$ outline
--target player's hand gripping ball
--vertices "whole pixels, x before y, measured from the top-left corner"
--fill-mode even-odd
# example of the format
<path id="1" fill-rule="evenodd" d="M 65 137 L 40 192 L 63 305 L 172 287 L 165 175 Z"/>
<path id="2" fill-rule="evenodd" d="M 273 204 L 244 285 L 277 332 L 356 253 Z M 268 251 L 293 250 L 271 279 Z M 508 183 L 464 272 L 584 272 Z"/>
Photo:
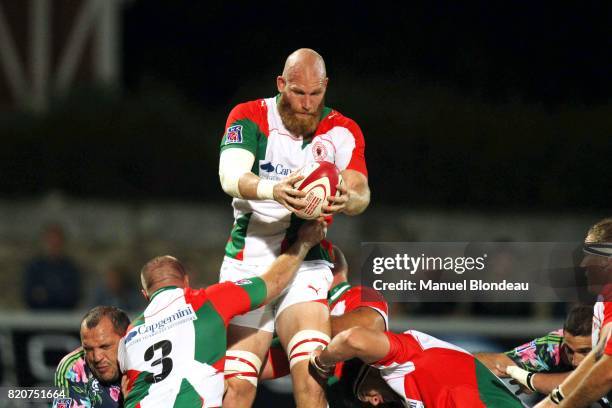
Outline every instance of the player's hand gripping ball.
<path id="1" fill-rule="evenodd" d="M 337 185 L 342 183 L 342 179 L 339 169 L 332 163 L 322 161 L 309 164 L 300 170 L 300 174 L 305 178 L 295 184 L 295 188 L 306 193 L 305 199 L 305 207 L 296 212 L 296 215 L 304 219 L 317 219 L 321 214 L 321 207 L 327 203 L 327 197 L 332 196 L 339 195 L 339 191 L 337 191 Z"/>

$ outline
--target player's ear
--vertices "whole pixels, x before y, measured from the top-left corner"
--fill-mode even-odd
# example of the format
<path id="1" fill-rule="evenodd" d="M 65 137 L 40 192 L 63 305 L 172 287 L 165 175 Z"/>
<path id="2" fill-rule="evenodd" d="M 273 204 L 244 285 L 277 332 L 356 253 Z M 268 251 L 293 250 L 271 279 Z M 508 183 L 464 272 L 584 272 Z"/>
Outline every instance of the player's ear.
<path id="1" fill-rule="evenodd" d="M 147 301 L 149 301 L 149 297 L 144 289 L 141 289 L 141 292 L 144 297 Z"/>
<path id="2" fill-rule="evenodd" d="M 278 92 L 279 91 L 281 94 L 284 90 L 286 85 L 286 81 L 285 78 L 281 76 L 277 76 L 276 80 Z"/>
<path id="3" fill-rule="evenodd" d="M 184 284 L 185 286 L 183 287 L 190 287 L 189 275 L 185 274 L 184 279 Z"/>

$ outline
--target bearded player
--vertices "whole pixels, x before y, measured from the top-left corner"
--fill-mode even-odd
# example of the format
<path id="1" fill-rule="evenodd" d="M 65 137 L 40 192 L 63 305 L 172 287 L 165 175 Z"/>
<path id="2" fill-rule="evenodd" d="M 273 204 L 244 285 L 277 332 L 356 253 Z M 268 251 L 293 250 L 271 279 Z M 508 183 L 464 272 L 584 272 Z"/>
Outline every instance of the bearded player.
<path id="1" fill-rule="evenodd" d="M 355 215 L 365 211 L 370 199 L 362 133 L 356 122 L 323 105 L 328 82 L 323 58 L 312 49 L 298 49 L 287 58 L 282 75 L 276 79 L 279 95 L 240 104 L 230 112 L 221 146 L 219 172 L 222 189 L 233 198 L 235 222 L 226 249 L 220 276 L 220 281 L 234 281 L 258 275 L 295 239 L 295 231 L 303 221 L 294 214 L 304 207 L 304 194 L 293 187 L 301 177 L 294 172 L 310 163 L 324 161 L 334 163 L 341 172 L 345 185 L 338 186 L 341 196 L 329 198 L 329 203 L 322 208 L 324 215 L 340 213 Z M 294 388 L 294 396 L 298 407 L 326 407 L 322 386 L 308 373 L 308 355 L 313 350 L 329 341 L 330 329 L 327 292 L 332 280 L 329 243 L 322 243 L 311 250 L 292 283 L 273 304 L 233 319 L 229 328 L 229 347 L 226 365 L 229 386 L 223 407 L 249 407 L 254 399 L 261 362 L 267 353 L 275 329 L 288 356 Z"/>

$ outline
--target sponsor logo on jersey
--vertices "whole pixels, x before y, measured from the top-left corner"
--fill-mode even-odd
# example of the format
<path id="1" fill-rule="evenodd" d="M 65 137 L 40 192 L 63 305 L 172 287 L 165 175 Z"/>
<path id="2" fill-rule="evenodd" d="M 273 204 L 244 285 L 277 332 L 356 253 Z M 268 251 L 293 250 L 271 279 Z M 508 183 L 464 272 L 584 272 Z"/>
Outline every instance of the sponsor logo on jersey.
<path id="1" fill-rule="evenodd" d="M 53 404 L 52 407 L 55 408 L 70 408 L 72 401 L 72 399 L 70 398 L 58 398 L 56 399 L 55 399 Z"/>
<path id="2" fill-rule="evenodd" d="M 243 142 L 242 133 L 242 125 L 233 125 L 235 126 L 231 126 L 227 129 L 226 136 L 225 145 L 230 144 L 241 143 Z"/>
<path id="3" fill-rule="evenodd" d="M 138 331 L 136 330 L 134 330 L 130 332 L 126 335 L 125 342 L 126 346 L 127 344 L 127 343 L 135 337 L 138 333 Z"/>
<path id="4" fill-rule="evenodd" d="M 254 283 L 249 279 L 242 279 L 235 282 L 234 283 L 239 286 L 248 285 Z"/>
<path id="5" fill-rule="evenodd" d="M 266 179 L 275 180 L 279 180 L 285 177 L 290 175 L 294 170 L 280 163 L 275 164 L 268 160 L 261 160 L 259 166 L 260 170 L 260 177 Z"/>
<path id="6" fill-rule="evenodd" d="M 180 325 L 193 321 L 197 319 L 195 312 L 190 304 L 181 307 L 171 314 L 157 320 L 151 321 L 146 321 L 128 334 L 129 340 L 134 344 L 138 343 L 143 340 L 150 338 L 165 331 Z M 126 347 L 128 342 L 128 338 L 126 336 Z"/>

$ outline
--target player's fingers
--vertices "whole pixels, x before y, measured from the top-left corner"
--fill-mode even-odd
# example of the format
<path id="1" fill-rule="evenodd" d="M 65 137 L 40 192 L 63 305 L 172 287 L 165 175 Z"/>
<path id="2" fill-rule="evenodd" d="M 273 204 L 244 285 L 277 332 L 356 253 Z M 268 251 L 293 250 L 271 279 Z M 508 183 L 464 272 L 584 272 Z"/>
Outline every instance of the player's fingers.
<path id="1" fill-rule="evenodd" d="M 301 209 L 305 207 L 306 205 L 307 204 L 303 200 L 290 197 L 286 197 L 285 201 L 293 207 L 297 209 Z"/>
<path id="2" fill-rule="evenodd" d="M 283 182 L 287 183 L 293 186 L 296 183 L 304 179 L 304 176 L 302 175 L 298 172 L 295 172 L 291 174 L 284 179 L 283 178 Z"/>
<path id="3" fill-rule="evenodd" d="M 302 198 L 306 196 L 307 195 L 306 192 L 292 188 L 290 188 L 285 191 L 287 195 L 293 197 Z"/>

